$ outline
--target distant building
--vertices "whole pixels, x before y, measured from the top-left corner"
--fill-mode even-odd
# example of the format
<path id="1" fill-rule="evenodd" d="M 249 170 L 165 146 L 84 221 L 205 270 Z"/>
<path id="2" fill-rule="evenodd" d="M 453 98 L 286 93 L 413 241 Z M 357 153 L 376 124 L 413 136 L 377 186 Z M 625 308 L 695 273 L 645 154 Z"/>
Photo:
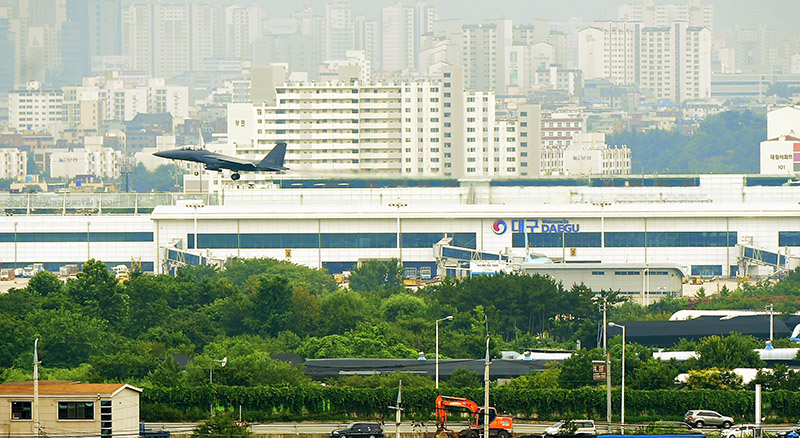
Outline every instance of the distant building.
<path id="1" fill-rule="evenodd" d="M 17 148 L 0 148 L 0 179 L 17 179 L 22 177 L 27 174 L 27 152 L 21 150 Z"/>
<path id="2" fill-rule="evenodd" d="M 772 175 L 794 175 L 800 172 L 800 138 L 787 135 L 782 135 L 775 138 L 760 142 L 760 173 Z"/>
<path id="3" fill-rule="evenodd" d="M 49 435 L 56 433 L 60 435 L 109 437 L 121 435 L 138 435 L 139 427 L 139 400 L 141 389 L 125 384 L 118 383 L 108 384 L 86 384 L 58 381 L 39 381 L 38 403 L 40 428 Z M 32 413 L 34 398 L 32 381 L 0 384 L 0 434 L 7 436 L 31 436 L 34 432 Z"/>
<path id="4" fill-rule="evenodd" d="M 20 131 L 26 130 L 49 133 L 54 135 L 58 133 L 63 124 L 63 92 L 59 90 L 50 90 L 42 89 L 40 82 L 28 82 L 26 88 L 14 90 L 9 93 L 9 126 L 14 129 Z"/>

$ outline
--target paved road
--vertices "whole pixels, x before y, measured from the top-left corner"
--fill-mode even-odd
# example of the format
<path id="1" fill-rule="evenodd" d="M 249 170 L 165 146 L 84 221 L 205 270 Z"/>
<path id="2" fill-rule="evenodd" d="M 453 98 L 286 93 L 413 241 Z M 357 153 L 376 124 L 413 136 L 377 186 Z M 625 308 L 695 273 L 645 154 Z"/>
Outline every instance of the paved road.
<path id="1" fill-rule="evenodd" d="M 329 434 L 332 430 L 344 427 L 344 423 L 255 423 L 250 425 L 253 432 L 257 434 Z M 167 430 L 176 434 L 184 433 L 190 434 L 196 423 L 147 423 L 146 428 L 154 430 Z M 553 423 L 523 423 L 515 422 L 513 432 L 517 435 L 524 434 L 541 435 L 546 427 Z M 435 432 L 435 423 L 427 423 L 423 426 L 418 424 L 416 426 L 410 422 L 403 422 L 400 427 L 401 433 L 424 432 Z M 772 433 L 789 429 L 794 425 L 770 425 L 764 427 L 764 430 Z M 395 431 L 394 423 L 386 423 L 384 427 L 386 436 L 391 438 Z M 466 423 L 449 423 L 449 427 L 454 430 L 459 430 L 466 427 Z M 605 422 L 597 422 L 598 433 L 605 433 Z M 720 430 L 715 428 L 706 428 L 702 431 L 708 435 Z"/>
<path id="2" fill-rule="evenodd" d="M 315 434 L 329 434 L 332 430 L 342 428 L 346 423 L 255 423 L 250 425 L 253 432 L 259 434 L 288 434 L 292 433 Z M 174 433 L 191 433 L 195 423 L 146 423 L 146 428 L 154 430 L 167 430 Z M 542 424 L 528 424 L 514 423 L 514 432 L 520 434 L 542 434 L 545 428 L 552 423 Z M 410 422 L 403 422 L 400 427 L 401 433 L 422 432 L 435 432 L 436 428 L 435 423 L 427 423 L 414 425 Z M 391 436 L 395 431 L 394 423 L 387 422 L 384 427 L 386 435 Z M 454 430 L 459 430 L 466 427 L 467 423 L 449 423 L 449 427 Z"/>

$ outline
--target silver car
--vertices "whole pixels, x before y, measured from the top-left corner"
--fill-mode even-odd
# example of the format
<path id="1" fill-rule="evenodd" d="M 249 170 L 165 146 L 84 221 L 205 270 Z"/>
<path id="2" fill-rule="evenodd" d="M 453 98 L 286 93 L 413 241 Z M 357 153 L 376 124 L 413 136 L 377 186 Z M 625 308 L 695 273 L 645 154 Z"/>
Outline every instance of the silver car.
<path id="1" fill-rule="evenodd" d="M 543 435 L 545 437 L 549 437 L 566 434 L 573 435 L 597 435 L 595 424 L 593 420 L 562 420 L 546 428 Z"/>
<path id="2" fill-rule="evenodd" d="M 688 424 L 696 428 L 701 428 L 707 425 L 727 429 L 731 427 L 734 423 L 733 417 L 724 416 L 715 411 L 707 410 L 690 410 L 685 413 L 684 421 Z"/>

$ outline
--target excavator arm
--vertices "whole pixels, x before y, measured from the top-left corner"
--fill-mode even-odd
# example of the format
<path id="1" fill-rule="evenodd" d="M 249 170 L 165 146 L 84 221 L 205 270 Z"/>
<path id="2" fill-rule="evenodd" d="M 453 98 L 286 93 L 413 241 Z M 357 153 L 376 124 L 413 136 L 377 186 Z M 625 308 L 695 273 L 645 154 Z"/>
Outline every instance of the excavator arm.
<path id="1" fill-rule="evenodd" d="M 451 431 L 446 428 L 446 421 L 447 417 L 446 408 L 451 407 L 455 407 L 464 408 L 470 411 L 474 415 L 478 410 L 478 405 L 474 401 L 464 398 L 438 395 L 435 401 L 435 411 L 437 422 L 437 432 L 446 431 Z"/>

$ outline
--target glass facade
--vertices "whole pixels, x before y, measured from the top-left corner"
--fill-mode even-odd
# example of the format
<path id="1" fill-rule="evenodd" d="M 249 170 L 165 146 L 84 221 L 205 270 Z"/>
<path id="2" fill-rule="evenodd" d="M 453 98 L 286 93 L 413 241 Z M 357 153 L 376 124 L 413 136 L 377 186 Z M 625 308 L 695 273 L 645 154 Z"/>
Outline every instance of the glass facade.
<path id="1" fill-rule="evenodd" d="M 555 248 L 568 247 L 597 248 L 601 247 L 601 232 L 585 232 L 583 233 L 528 233 L 527 238 L 531 248 Z M 514 233 L 512 236 L 512 246 L 516 248 L 526 248 L 525 233 Z"/>
<path id="2" fill-rule="evenodd" d="M 153 242 L 153 232 L 90 232 L 27 233 L 0 233 L 0 242 L 37 243 L 79 242 Z"/>
<path id="3" fill-rule="evenodd" d="M 691 265 L 691 275 L 695 276 L 706 277 L 718 276 L 722 275 L 722 265 Z"/>
<path id="4" fill-rule="evenodd" d="M 198 247 L 212 249 L 273 249 L 290 248 L 295 249 L 312 248 L 397 248 L 397 233 L 389 233 L 282 233 L 260 234 L 198 234 Z M 402 233 L 402 248 L 430 248 L 445 236 L 445 233 Z M 476 249 L 476 233 L 446 233 L 453 238 L 452 245 Z M 194 234 L 187 234 L 188 249 L 194 249 Z"/>
<path id="5" fill-rule="evenodd" d="M 779 241 L 778 246 L 782 247 L 791 246 L 800 246 L 800 232 L 796 231 L 783 231 L 778 233 L 778 239 Z"/>
<path id="6" fill-rule="evenodd" d="M 734 247 L 738 240 L 736 232 L 620 232 L 605 232 L 606 241 L 604 246 L 608 247 L 718 247 Z"/>

